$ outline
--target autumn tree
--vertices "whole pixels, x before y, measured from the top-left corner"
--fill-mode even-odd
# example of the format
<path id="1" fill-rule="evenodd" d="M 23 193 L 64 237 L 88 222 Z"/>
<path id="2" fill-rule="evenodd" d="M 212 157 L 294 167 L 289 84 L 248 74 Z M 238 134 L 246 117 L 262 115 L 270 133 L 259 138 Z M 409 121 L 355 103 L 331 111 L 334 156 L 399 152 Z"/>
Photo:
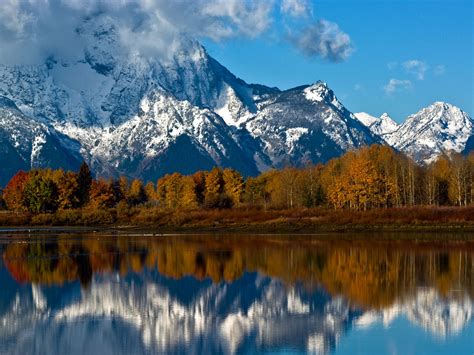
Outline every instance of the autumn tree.
<path id="1" fill-rule="evenodd" d="M 199 206 L 198 199 L 196 191 L 196 182 L 192 176 L 186 176 L 181 179 L 182 190 L 181 192 L 180 207 L 187 209 L 194 209 Z"/>
<path id="2" fill-rule="evenodd" d="M 44 176 L 40 173 L 35 173 L 24 186 L 23 197 L 23 203 L 31 213 L 54 212 L 58 206 L 58 188 L 51 178 Z"/>
<path id="3" fill-rule="evenodd" d="M 154 202 L 158 200 L 157 194 L 154 183 L 150 181 L 146 184 L 144 189 L 145 189 L 146 200 L 150 202 Z"/>
<path id="4" fill-rule="evenodd" d="M 80 203 L 80 195 L 79 190 L 78 175 L 73 172 L 68 172 L 64 173 L 62 170 L 59 170 L 61 173 L 57 178 L 56 184 L 58 189 L 58 199 L 57 204 L 59 209 L 68 209 L 77 208 Z"/>
<path id="5" fill-rule="evenodd" d="M 138 179 L 134 179 L 131 184 L 129 192 L 127 198 L 130 204 L 133 205 L 137 205 L 146 202 L 146 195 L 144 187 L 142 181 Z"/>
<path id="6" fill-rule="evenodd" d="M 115 202 L 115 197 L 113 187 L 111 181 L 105 181 L 103 178 L 98 180 L 93 180 L 90 187 L 90 193 L 89 206 L 94 209 L 99 209 L 110 208 L 114 206 Z"/>
<path id="7" fill-rule="evenodd" d="M 208 208 L 228 208 L 232 206 L 232 201 L 231 197 L 226 194 L 224 190 L 224 182 L 223 173 L 222 169 L 215 167 L 206 175 L 206 187 L 205 192 L 204 205 Z"/>
<path id="8" fill-rule="evenodd" d="M 27 210 L 23 203 L 23 193 L 25 186 L 29 179 L 29 174 L 23 171 L 19 171 L 15 176 L 13 176 L 5 188 L 3 192 L 3 198 L 8 209 L 16 211 L 22 211 Z"/>
<path id="9" fill-rule="evenodd" d="M 450 170 L 449 175 L 449 184 L 448 193 L 450 200 L 454 204 L 460 206 L 465 206 L 468 204 L 468 200 L 470 193 L 471 189 L 469 179 L 470 172 L 469 171 L 469 165 L 467 159 L 459 153 L 454 152 L 450 154 L 449 161 Z"/>
<path id="10" fill-rule="evenodd" d="M 233 206 L 239 206 L 242 201 L 242 196 L 244 192 L 244 181 L 240 173 L 233 169 L 224 169 L 223 173 L 224 191 L 228 197 L 229 196 L 232 201 Z"/>
<path id="11" fill-rule="evenodd" d="M 247 178 L 245 185 L 245 200 L 248 205 L 252 207 L 258 207 L 263 206 L 266 211 L 270 200 L 270 195 L 267 189 L 267 175 L 263 174 L 255 178 L 251 177 Z"/>

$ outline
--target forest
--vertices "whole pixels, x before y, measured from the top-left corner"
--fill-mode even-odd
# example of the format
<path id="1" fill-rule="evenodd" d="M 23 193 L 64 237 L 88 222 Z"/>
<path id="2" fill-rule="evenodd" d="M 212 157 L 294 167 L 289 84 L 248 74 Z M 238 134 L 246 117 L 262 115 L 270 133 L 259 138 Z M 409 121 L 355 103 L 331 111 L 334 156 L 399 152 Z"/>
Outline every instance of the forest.
<path id="1" fill-rule="evenodd" d="M 411 208 L 418 206 L 452 206 L 465 207 L 474 203 L 474 152 L 466 156 L 455 153 L 445 154 L 429 165 L 420 165 L 405 155 L 385 146 L 374 145 L 351 151 L 324 164 L 309 165 L 301 168 L 289 167 L 278 170 L 270 170 L 255 177 L 244 177 L 236 170 L 216 167 L 210 171 L 199 171 L 191 175 L 176 173 L 166 175 L 155 182 L 146 182 L 136 179 L 130 181 L 124 176 L 112 179 L 94 178 L 85 162 L 77 172 L 46 169 L 36 169 L 28 172 L 20 171 L 13 177 L 1 192 L 0 209 L 35 216 L 42 215 L 35 221 L 50 220 L 44 215 L 61 214 L 66 220 L 80 210 L 82 214 L 82 224 L 87 224 L 87 214 L 93 218 L 100 211 L 99 223 L 112 223 L 121 217 L 142 213 L 181 211 L 260 211 L 265 212 L 316 209 L 362 212 L 373 210 Z"/>

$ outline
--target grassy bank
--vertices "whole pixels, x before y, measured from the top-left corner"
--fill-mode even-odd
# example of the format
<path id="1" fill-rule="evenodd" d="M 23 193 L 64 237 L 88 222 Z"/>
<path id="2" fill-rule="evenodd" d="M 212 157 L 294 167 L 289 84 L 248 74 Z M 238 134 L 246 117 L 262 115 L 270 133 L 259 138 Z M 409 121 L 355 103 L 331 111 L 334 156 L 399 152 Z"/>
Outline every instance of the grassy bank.
<path id="1" fill-rule="evenodd" d="M 158 208 L 133 208 L 122 210 L 113 209 L 103 210 L 67 210 L 49 214 L 37 214 L 5 212 L 0 213 L 0 226 L 6 227 L 33 226 L 78 226 L 152 229 L 165 232 L 209 231 L 216 232 L 309 233 L 331 231 L 423 231 L 453 231 L 474 232 L 474 207 L 414 207 L 406 208 L 376 209 L 368 211 L 333 210 L 320 208 L 264 211 L 255 209 L 191 210 L 166 210 Z"/>

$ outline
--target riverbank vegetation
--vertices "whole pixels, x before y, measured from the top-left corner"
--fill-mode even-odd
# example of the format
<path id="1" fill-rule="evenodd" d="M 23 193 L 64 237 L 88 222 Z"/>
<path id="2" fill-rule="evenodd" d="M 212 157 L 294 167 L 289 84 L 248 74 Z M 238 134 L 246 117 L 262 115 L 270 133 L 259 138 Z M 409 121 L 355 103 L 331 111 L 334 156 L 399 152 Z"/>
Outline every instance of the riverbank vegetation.
<path id="1" fill-rule="evenodd" d="M 0 204 L 4 211 L 0 215 L 0 225 L 108 225 L 112 224 L 205 227 L 244 225 L 248 227 L 293 224 L 302 226 L 356 224 L 360 225 L 411 224 L 425 225 L 448 224 L 474 224 L 474 153 L 467 156 L 454 153 L 441 157 L 430 165 L 418 165 L 412 159 L 385 146 L 374 145 L 349 152 L 324 164 L 312 165 L 302 168 L 289 167 L 281 170 L 271 170 L 256 177 L 245 178 L 236 170 L 215 168 L 210 171 L 201 171 L 186 176 L 178 173 L 168 174 L 155 183 L 121 177 L 114 179 L 93 179 L 85 162 L 78 172 L 46 169 L 38 169 L 27 172 L 20 171 L 10 181 L 2 192 Z"/>

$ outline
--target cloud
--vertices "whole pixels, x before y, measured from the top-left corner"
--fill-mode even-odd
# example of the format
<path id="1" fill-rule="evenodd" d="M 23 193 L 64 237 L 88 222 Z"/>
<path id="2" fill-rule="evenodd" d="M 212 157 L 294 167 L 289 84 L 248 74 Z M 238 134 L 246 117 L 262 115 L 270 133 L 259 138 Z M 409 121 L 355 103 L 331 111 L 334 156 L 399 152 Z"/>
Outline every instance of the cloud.
<path id="1" fill-rule="evenodd" d="M 234 38 L 256 38 L 262 36 L 273 38 L 278 34 L 286 39 L 291 38 L 289 42 L 306 55 L 318 57 L 335 62 L 347 59 L 352 50 L 350 37 L 339 29 L 337 24 L 313 17 L 311 3 L 307 0 L 125 0 L 3 0 L 0 9 L 0 63 L 14 64 L 42 62 L 49 56 L 72 57 L 77 56 L 84 52 L 84 39 L 77 33 L 86 18 L 98 18 L 113 24 L 124 53 L 128 55 L 144 54 L 154 57 L 168 55 L 182 45 L 183 37 L 199 40 L 206 39 L 217 42 L 225 41 Z M 297 16 L 299 21 L 290 21 Z"/>
<path id="2" fill-rule="evenodd" d="M 412 82 L 409 80 L 401 80 L 392 78 L 389 81 L 383 88 L 386 94 L 389 95 L 393 94 L 398 91 L 403 90 L 408 90 L 412 88 Z"/>
<path id="3" fill-rule="evenodd" d="M 311 6 L 307 0 L 282 0 L 281 3 L 280 9 L 281 9 L 282 14 L 286 14 L 293 17 L 297 17 L 308 16 L 311 11 L 312 11 Z"/>
<path id="4" fill-rule="evenodd" d="M 337 24 L 324 20 L 318 20 L 317 22 L 301 29 L 296 35 L 290 35 L 289 38 L 293 45 L 306 55 L 310 57 L 316 56 L 331 62 L 340 62 L 345 60 L 353 53 L 353 48 L 350 37 L 340 29 Z"/>
<path id="5" fill-rule="evenodd" d="M 428 65 L 424 62 L 420 60 L 412 59 L 414 60 L 409 60 L 404 62 L 402 65 L 406 72 L 415 75 L 418 80 L 424 80 L 426 71 L 427 71 L 428 67 Z"/>

